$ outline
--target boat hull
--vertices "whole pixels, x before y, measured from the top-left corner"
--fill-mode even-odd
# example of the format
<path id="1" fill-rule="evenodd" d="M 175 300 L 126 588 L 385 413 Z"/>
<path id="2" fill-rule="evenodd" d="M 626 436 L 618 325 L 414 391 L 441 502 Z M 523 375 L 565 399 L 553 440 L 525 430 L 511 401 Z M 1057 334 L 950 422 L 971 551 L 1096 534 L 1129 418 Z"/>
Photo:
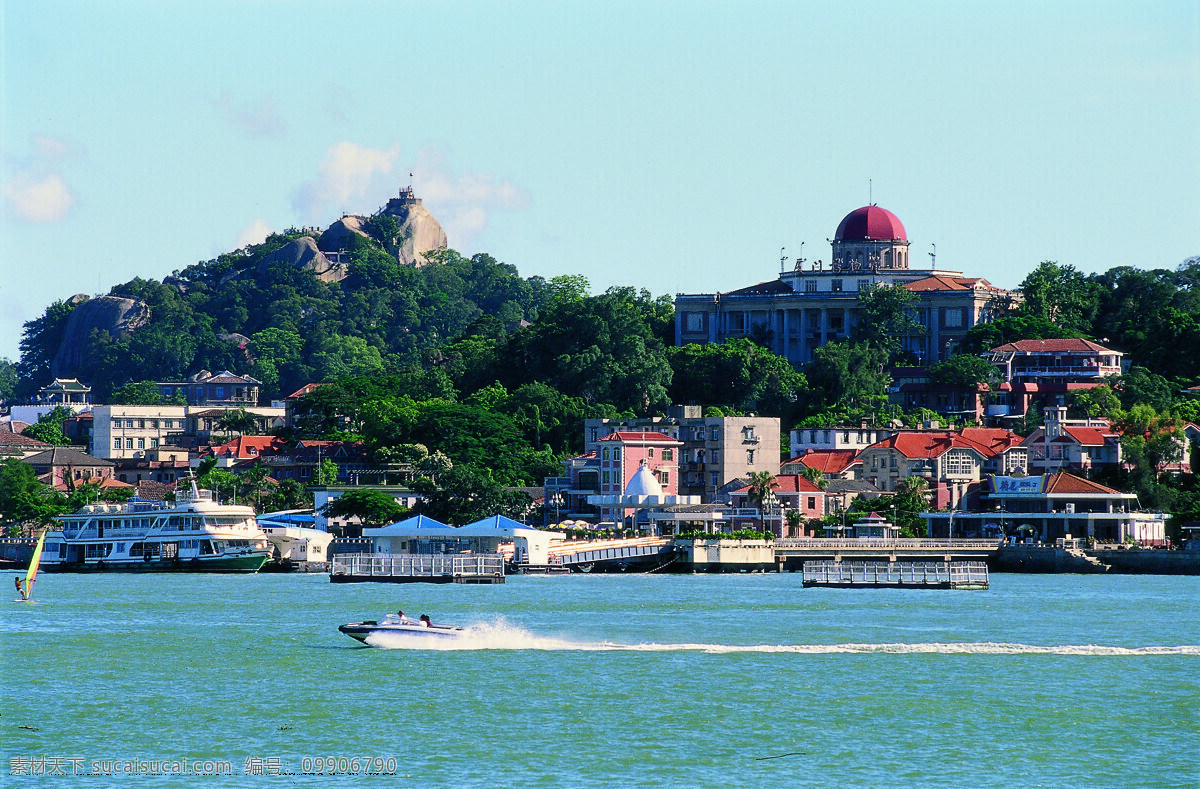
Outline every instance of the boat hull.
<path id="1" fill-rule="evenodd" d="M 80 573 L 103 572 L 139 573 L 174 572 L 199 573 L 207 572 L 218 573 L 255 573 L 270 559 L 269 554 L 264 551 L 233 556 L 201 557 L 174 559 L 107 561 L 43 564 L 40 571 L 48 573 Z"/>
<path id="2" fill-rule="evenodd" d="M 397 635 L 418 642 L 440 641 L 461 638 L 466 632 L 463 628 L 452 627 L 390 624 L 367 621 L 349 623 L 339 626 L 339 631 L 357 641 L 366 644 L 369 636 L 376 634 Z"/>

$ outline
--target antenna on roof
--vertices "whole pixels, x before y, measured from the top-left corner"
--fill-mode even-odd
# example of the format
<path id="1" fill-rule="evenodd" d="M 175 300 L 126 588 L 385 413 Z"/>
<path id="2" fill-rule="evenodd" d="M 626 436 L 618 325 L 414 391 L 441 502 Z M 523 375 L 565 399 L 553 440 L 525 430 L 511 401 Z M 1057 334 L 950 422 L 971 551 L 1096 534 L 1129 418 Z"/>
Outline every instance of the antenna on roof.
<path id="1" fill-rule="evenodd" d="M 931 245 L 933 249 L 929 254 L 931 258 L 931 268 L 936 269 L 936 244 L 934 243 Z"/>
<path id="2" fill-rule="evenodd" d="M 873 200 L 873 184 L 872 179 L 869 178 L 869 196 L 868 205 L 874 205 Z"/>
<path id="3" fill-rule="evenodd" d="M 783 273 L 785 269 L 786 258 L 785 251 L 786 247 L 781 247 L 781 254 L 780 261 L 781 273 Z"/>

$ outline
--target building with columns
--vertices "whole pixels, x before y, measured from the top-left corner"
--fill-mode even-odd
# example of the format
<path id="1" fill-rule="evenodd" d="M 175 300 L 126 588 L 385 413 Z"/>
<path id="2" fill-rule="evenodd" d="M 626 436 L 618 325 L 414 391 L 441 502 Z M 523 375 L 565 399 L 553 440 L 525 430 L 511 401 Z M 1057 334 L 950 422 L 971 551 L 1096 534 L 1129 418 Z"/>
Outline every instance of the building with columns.
<path id="1" fill-rule="evenodd" d="M 998 309 L 1009 306 L 1017 294 L 995 287 L 982 278 L 964 276 L 962 272 L 937 269 L 910 269 L 909 241 L 904 227 L 894 213 L 873 204 L 854 210 L 841 221 L 832 240 L 831 264 L 796 259 L 794 269 L 781 271 L 778 279 L 724 293 L 676 295 L 676 345 L 716 343 L 731 338 L 751 337 L 768 343 L 771 350 L 797 364 L 812 361 L 814 351 L 828 342 L 849 337 L 858 319 L 857 294 L 875 285 L 901 285 L 917 296 L 912 316 L 927 329 L 924 333 L 903 338 L 903 345 L 925 366 L 948 358 L 969 328 L 992 319 Z"/>

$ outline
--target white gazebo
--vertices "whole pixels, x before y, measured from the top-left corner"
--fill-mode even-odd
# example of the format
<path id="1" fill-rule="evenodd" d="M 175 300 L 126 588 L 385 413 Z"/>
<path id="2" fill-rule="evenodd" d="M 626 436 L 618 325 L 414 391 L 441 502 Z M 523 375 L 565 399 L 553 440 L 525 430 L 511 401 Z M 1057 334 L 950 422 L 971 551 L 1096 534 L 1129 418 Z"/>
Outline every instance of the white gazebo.
<path id="1" fill-rule="evenodd" d="M 364 528 L 363 537 L 371 539 L 374 554 L 443 553 L 498 553 L 500 545 L 510 543 L 514 545 L 514 561 L 538 565 L 548 564 L 548 550 L 552 540 L 561 540 L 565 537 L 561 532 L 542 531 L 498 514 L 460 527 L 448 526 L 423 514 L 379 528 Z"/>

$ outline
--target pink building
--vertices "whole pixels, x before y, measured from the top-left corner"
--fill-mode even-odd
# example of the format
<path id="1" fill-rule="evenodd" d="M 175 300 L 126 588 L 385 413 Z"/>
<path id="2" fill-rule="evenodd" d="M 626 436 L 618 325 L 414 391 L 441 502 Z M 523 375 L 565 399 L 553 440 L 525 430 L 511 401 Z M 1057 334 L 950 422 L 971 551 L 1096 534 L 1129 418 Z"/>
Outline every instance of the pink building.
<path id="1" fill-rule="evenodd" d="M 601 494 L 614 495 L 622 494 L 634 476 L 644 464 L 667 496 L 677 495 L 679 470 L 678 451 L 684 443 L 661 432 L 639 431 L 618 431 L 603 437 L 596 443 L 599 463 L 599 489 Z M 604 508 L 601 513 L 604 520 L 611 520 L 619 514 Z"/>

